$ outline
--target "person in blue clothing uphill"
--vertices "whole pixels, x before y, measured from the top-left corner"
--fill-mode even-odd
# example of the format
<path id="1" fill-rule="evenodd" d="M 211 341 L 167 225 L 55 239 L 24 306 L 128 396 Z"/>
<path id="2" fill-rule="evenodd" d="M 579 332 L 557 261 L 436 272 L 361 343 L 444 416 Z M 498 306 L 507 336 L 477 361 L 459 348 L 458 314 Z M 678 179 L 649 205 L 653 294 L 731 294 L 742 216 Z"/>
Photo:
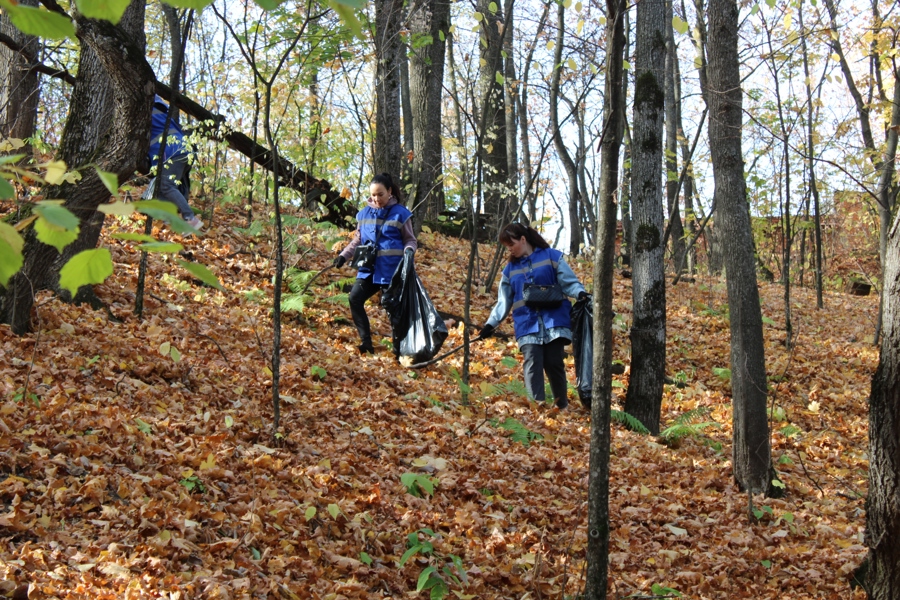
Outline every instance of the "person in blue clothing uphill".
<path id="1" fill-rule="evenodd" d="M 403 259 L 404 253 L 414 253 L 417 248 L 417 242 L 413 230 L 412 213 L 399 202 L 403 199 L 399 188 L 389 173 L 380 173 L 371 180 L 369 191 L 370 195 L 367 206 L 357 213 L 357 228 L 351 241 L 333 261 L 333 266 L 339 268 L 356 255 L 359 246 L 371 245 L 374 258 L 374 265 L 353 264 L 359 268 L 356 281 L 349 295 L 351 314 L 361 342 L 358 349 L 362 355 L 374 353 L 369 320 L 365 310 L 366 301 L 380 291 L 387 288 L 396 269 Z"/>
<path id="2" fill-rule="evenodd" d="M 184 141 L 184 134 L 176 118 L 172 118 L 169 123 L 164 151 L 165 155 L 161 173 L 157 177 L 157 185 L 154 197 L 176 204 L 181 217 L 190 225 L 198 230 L 203 229 L 203 223 L 194 213 L 179 186 L 188 171 L 189 148 Z M 155 168 L 158 164 L 163 132 L 170 107 L 157 95 L 152 106 L 149 155 L 150 166 Z"/>
<path id="3" fill-rule="evenodd" d="M 572 340 L 570 312 L 572 304 L 562 295 L 581 299 L 587 296 L 587 292 L 565 261 L 562 252 L 552 248 L 534 228 L 518 223 L 512 223 L 503 228 L 499 237 L 501 243 L 509 249 L 509 262 L 503 270 L 498 292 L 498 298 L 486 323 L 479 332 L 480 338 L 488 338 L 511 311 L 517 343 L 524 359 L 524 382 L 529 395 L 537 401 L 545 401 L 544 376 L 546 372 L 557 408 L 563 409 L 568 406 L 566 372 L 564 362 L 564 346 Z M 531 300 L 526 304 L 525 287 L 532 284 L 542 286 L 560 285 L 561 291 L 557 307 L 535 307 Z"/>

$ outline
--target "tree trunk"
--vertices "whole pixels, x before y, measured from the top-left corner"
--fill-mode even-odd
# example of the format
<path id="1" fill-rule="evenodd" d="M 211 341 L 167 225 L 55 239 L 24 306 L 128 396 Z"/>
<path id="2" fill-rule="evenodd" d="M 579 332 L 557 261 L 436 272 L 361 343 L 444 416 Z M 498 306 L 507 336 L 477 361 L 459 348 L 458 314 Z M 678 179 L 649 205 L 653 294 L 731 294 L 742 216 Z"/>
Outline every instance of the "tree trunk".
<path id="1" fill-rule="evenodd" d="M 39 96 L 39 85 L 38 72 L 30 66 L 37 61 L 42 42 L 36 36 L 26 35 L 13 26 L 5 12 L 0 15 L 0 33 L 9 37 L 23 49 L 16 52 L 4 46 L 0 46 L 0 138 L 14 138 L 25 140 L 34 136 Z M 37 0 L 19 0 L 19 5 L 35 7 L 39 4 Z M 32 152 L 30 143 L 17 152 L 26 153 L 26 161 Z"/>
<path id="2" fill-rule="evenodd" d="M 733 466 L 735 479 L 741 488 L 752 493 L 763 493 L 769 490 L 771 469 L 768 424 L 766 416 L 767 387 L 761 317 L 741 146 L 742 106 L 738 52 L 738 8 L 736 0 L 709 0 L 709 129 L 711 156 L 713 166 L 717 225 L 725 241 L 725 260 L 730 318 L 731 346 L 731 376 L 733 400 Z"/>
<path id="3" fill-rule="evenodd" d="M 375 82 L 376 96 L 376 119 L 374 167 L 376 173 L 387 172 L 399 178 L 401 171 L 401 125 L 400 102 L 400 79 L 399 62 L 404 59 L 400 37 L 400 27 L 402 22 L 403 4 L 402 0 L 376 0 L 375 5 L 376 19 L 375 42 L 376 64 Z"/>
<path id="4" fill-rule="evenodd" d="M 413 116 L 414 151 L 410 179 L 412 186 L 409 205 L 416 216 L 415 224 L 418 229 L 425 220 L 435 221 L 444 207 L 441 124 L 442 120 L 442 89 L 446 45 L 441 36 L 446 36 L 449 25 L 449 2 L 445 0 L 417 0 L 410 5 L 410 26 L 414 49 L 410 58 L 410 94 Z M 428 43 L 416 41 L 428 37 L 432 40 Z"/>
<path id="5" fill-rule="evenodd" d="M 558 114 L 560 83 L 563 66 L 562 51 L 564 47 L 565 21 L 565 4 L 559 3 L 557 11 L 557 31 L 553 62 L 554 66 L 549 93 L 550 126 L 556 151 L 562 163 L 568 179 L 568 207 L 569 221 L 570 255 L 578 256 L 582 243 L 582 235 L 579 214 L 580 198 L 576 166 L 567 149 L 561 133 Z"/>
<path id="6" fill-rule="evenodd" d="M 624 131 L 623 57 L 626 40 L 624 30 L 626 4 L 624 0 L 607 0 L 607 27 L 608 53 L 604 100 L 605 133 L 601 148 L 601 167 L 595 236 L 593 279 L 595 283 L 593 302 L 594 326 L 593 331 L 594 349 L 592 370 L 590 467 L 589 476 L 587 562 L 585 600 L 607 600 L 609 533 L 609 493 L 610 415 L 612 395 L 613 313 L 613 281 L 616 229 L 616 192 L 618 185 L 619 154 Z"/>
<path id="7" fill-rule="evenodd" d="M 144 0 L 136 0 L 131 3 L 117 27 L 107 22 L 76 17 L 77 32 L 83 48 L 67 121 L 57 158 L 64 161 L 70 168 L 79 168 L 92 164 L 105 171 L 115 173 L 121 182 L 131 177 L 147 150 L 150 110 L 154 93 L 154 73 L 145 59 L 144 16 Z M 0 319 L 10 324 L 12 331 L 19 335 L 29 331 L 34 295 L 40 289 L 57 289 L 59 270 L 72 255 L 81 250 L 95 247 L 101 230 L 104 215 L 96 210 L 99 205 L 108 201 L 111 196 L 93 168 L 85 168 L 77 185 L 68 183 L 47 188 L 42 195 L 64 200 L 64 205 L 78 217 L 81 223 L 79 237 L 60 254 L 52 247 L 38 242 L 31 227 L 26 231 L 25 262 L 21 270 L 11 280 L 4 296 Z"/>
<path id="8" fill-rule="evenodd" d="M 675 46 L 672 21 L 673 15 L 673 0 L 666 0 L 666 59 L 665 82 L 666 108 L 665 122 L 666 140 L 665 162 L 666 166 L 666 197 L 667 214 L 671 221 L 669 225 L 671 238 L 671 254 L 676 270 L 682 267 L 685 250 L 684 228 L 679 207 L 678 193 L 679 183 L 678 150 L 678 129 L 680 102 L 675 92 L 676 88 L 677 66 L 678 58 Z"/>
<path id="9" fill-rule="evenodd" d="M 665 370 L 666 299 L 665 295 L 661 167 L 663 163 L 663 119 L 666 101 L 664 88 L 666 59 L 665 30 L 665 4 L 661 2 L 640 2 L 637 9 L 636 58 L 636 82 L 634 95 L 632 191 L 632 215 L 633 321 L 631 333 L 632 349 L 631 374 L 626 395 L 625 411 L 640 420 L 652 434 L 658 435 Z"/>
<path id="10" fill-rule="evenodd" d="M 497 80 L 497 73 L 502 73 L 502 60 L 498 62 L 492 59 L 502 47 L 507 15 L 502 15 L 496 3 L 485 0 L 478 0 L 477 9 L 483 16 L 479 33 L 483 40 L 480 44 L 482 63 L 479 76 L 479 98 L 484 99 L 484 105 L 480 107 L 482 119 L 487 123 L 485 138 L 482 143 L 481 170 L 483 181 L 482 192 L 484 196 L 483 210 L 486 217 L 489 237 L 494 240 L 503 223 L 498 222 L 500 217 L 508 214 L 507 206 L 510 195 L 506 136 L 506 110 L 503 86 Z"/>
<path id="11" fill-rule="evenodd" d="M 869 491 L 866 504 L 866 523 L 865 544 L 869 548 L 868 589 L 868 598 L 872 600 L 893 600 L 900 597 L 900 544 L 895 543 L 900 537 L 900 217 L 896 217 L 889 233 L 884 266 L 883 309 L 883 331 L 879 364 L 873 377 L 869 402 L 869 442 L 870 446 Z"/>

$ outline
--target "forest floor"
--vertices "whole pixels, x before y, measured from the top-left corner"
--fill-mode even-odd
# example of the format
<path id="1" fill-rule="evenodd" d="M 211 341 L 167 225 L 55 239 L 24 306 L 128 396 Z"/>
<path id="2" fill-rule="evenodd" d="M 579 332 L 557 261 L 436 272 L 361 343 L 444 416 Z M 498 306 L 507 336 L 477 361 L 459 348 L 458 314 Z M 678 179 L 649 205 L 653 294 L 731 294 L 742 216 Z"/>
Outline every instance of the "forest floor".
<path id="1" fill-rule="evenodd" d="M 223 211 L 204 237 L 182 238 L 163 228 L 156 236 L 184 244 L 184 256 L 210 267 L 227 291 L 202 286 L 169 255 L 150 254 L 143 318 L 133 315 L 139 256 L 134 243 L 110 237 L 115 232 L 143 230 L 141 219 L 108 216 L 102 243 L 111 249 L 116 273 L 96 289 L 110 313 L 38 295 L 34 333 L 19 338 L 0 328 L 0 594 L 20 598 L 313 598 L 317 599 L 429 597 L 415 587 L 440 572 L 452 598 L 570 599 L 584 589 L 590 418 L 573 391 L 564 412 L 521 396 L 521 358 L 511 337 L 473 343 L 468 403 L 460 390 L 461 352 L 428 369 L 412 370 L 399 365 L 383 342 L 373 357 L 356 354 L 357 337 L 336 285 L 355 272 L 329 270 L 314 283 L 303 310 L 284 317 L 281 362 L 281 428 L 273 437 L 272 373 L 270 367 L 273 254 L 267 235 L 253 235 Z M 697 425 L 674 444 L 612 424 L 610 598 L 659 594 L 699 599 L 863 599 L 848 578 L 863 557 L 867 471 L 867 398 L 878 355 L 872 341 L 878 298 L 826 292 L 824 310 L 816 310 L 813 290 L 794 286 L 790 308 L 797 346 L 786 349 L 783 287 L 761 284 L 770 402 L 772 459 L 787 494 L 780 499 L 753 497 L 753 513 L 732 479 L 727 296 L 724 279 L 701 277 L 668 288 L 668 377 L 662 409 L 663 428 L 681 419 Z M 469 243 L 425 231 L 416 258 L 418 272 L 439 311 L 461 315 Z M 325 268 L 347 236 L 296 223 L 288 227 L 288 264 L 309 272 Z M 616 377 L 614 407 L 621 410 L 629 373 L 630 281 L 618 274 L 615 281 L 615 356 L 627 369 Z M 388 319 L 375 303 L 368 305 L 377 342 L 391 339 Z M 475 295 L 470 319 L 476 327 L 486 321 L 494 295 Z M 450 320 L 445 350 L 462 343 L 460 323 Z M 580 259 L 571 265 L 590 289 L 590 267 Z M 420 550 L 398 566 L 412 544 Z M 569 381 L 575 383 L 574 365 L 568 357 Z M 510 320 L 499 331 L 512 334 Z"/>

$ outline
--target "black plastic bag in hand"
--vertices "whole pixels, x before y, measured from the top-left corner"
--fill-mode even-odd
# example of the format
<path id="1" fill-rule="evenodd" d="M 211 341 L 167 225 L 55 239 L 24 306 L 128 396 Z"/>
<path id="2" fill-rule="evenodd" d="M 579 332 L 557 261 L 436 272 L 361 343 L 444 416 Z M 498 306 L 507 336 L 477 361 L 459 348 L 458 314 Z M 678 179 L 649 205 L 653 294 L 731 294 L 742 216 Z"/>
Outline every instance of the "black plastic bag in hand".
<path id="1" fill-rule="evenodd" d="M 593 314 L 592 299 L 588 294 L 573 305 L 571 315 L 573 338 L 572 342 L 576 373 L 576 386 L 581 402 L 586 408 L 590 409 L 592 396 L 593 340 Z"/>
<path id="2" fill-rule="evenodd" d="M 395 356 L 411 356 L 413 364 L 430 360 L 438 353 L 448 334 L 446 326 L 436 309 L 422 283 L 415 271 L 413 253 L 405 253 L 403 260 L 399 265 L 393 276 L 389 287 L 383 291 L 381 302 L 391 319 L 394 352 Z"/>

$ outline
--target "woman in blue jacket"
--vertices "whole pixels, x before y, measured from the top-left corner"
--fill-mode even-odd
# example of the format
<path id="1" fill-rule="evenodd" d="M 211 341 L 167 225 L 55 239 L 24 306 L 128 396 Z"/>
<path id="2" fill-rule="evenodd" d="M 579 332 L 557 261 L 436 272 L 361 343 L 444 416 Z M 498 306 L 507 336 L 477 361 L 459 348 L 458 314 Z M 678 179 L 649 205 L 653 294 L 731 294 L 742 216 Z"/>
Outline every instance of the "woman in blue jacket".
<path id="1" fill-rule="evenodd" d="M 370 186 L 370 196 L 366 207 L 357 214 L 357 229 L 353 238 L 334 260 L 333 265 L 339 269 L 352 257 L 358 246 L 368 244 L 375 246 L 376 254 L 374 266 L 360 268 L 354 285 L 349 295 L 351 314 L 361 341 L 358 350 L 363 354 L 374 353 L 369 320 L 365 310 L 366 301 L 389 285 L 393 276 L 405 253 L 413 254 L 418 247 L 412 224 L 412 213 L 400 203 L 402 196 L 399 188 L 389 173 L 382 173 L 373 177 Z"/>
<path id="2" fill-rule="evenodd" d="M 509 249 L 510 257 L 501 277 L 497 301 L 479 335 L 483 338 L 490 337 L 498 325 L 512 312 L 516 340 L 524 359 L 524 376 L 526 388 L 531 397 L 538 401 L 545 401 L 544 376 L 546 371 L 557 408 L 563 409 L 568 406 L 566 372 L 564 362 L 564 346 L 570 342 L 572 337 L 570 313 L 572 304 L 565 298 L 557 308 L 533 308 L 525 304 L 523 290 L 526 283 L 545 285 L 559 283 L 564 295 L 581 299 L 588 294 L 572 270 L 565 262 L 562 252 L 552 248 L 535 229 L 519 223 L 511 223 L 501 231 L 499 241 Z"/>
<path id="3" fill-rule="evenodd" d="M 169 122 L 166 139 L 164 160 L 161 174 L 157 178 L 157 185 L 155 197 L 171 202 L 177 206 L 181 217 L 190 225 L 199 231 L 204 225 L 193 211 L 179 186 L 186 174 L 188 167 L 189 150 L 184 141 L 184 134 L 176 118 L 171 118 Z M 151 117 L 150 144 L 148 155 L 151 167 L 156 167 L 158 164 L 169 107 L 158 94 L 154 100 Z"/>

